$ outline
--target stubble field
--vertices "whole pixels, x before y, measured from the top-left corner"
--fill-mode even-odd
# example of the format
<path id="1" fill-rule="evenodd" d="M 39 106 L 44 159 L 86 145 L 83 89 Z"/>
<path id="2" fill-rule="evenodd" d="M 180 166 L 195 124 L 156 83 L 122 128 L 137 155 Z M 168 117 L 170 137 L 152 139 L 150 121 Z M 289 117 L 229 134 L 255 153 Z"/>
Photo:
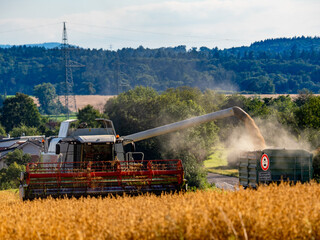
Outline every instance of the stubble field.
<path id="1" fill-rule="evenodd" d="M 201 191 L 158 196 L 150 195 L 146 196 L 68 199 L 49 199 L 21 202 L 13 192 L 4 191 L 0 192 L 0 239 L 320 239 L 320 185 L 315 183 L 301 185 L 291 186 L 284 184 L 277 186 L 261 187 L 257 190 L 240 190 L 236 192 L 230 192 L 215 190 Z"/>
<path id="2" fill-rule="evenodd" d="M 81 109 L 85 107 L 85 106 L 89 104 L 93 106 L 93 107 L 97 109 L 101 112 L 103 112 L 104 105 L 105 105 L 108 100 L 116 96 L 112 95 L 75 95 L 76 105 L 77 105 L 77 109 Z M 64 96 L 59 96 L 59 100 L 61 101 L 62 105 L 65 105 L 65 101 Z M 34 97 L 31 97 L 36 105 L 40 107 L 38 99 Z M 74 109 L 70 109 L 73 110 L 74 112 Z"/>

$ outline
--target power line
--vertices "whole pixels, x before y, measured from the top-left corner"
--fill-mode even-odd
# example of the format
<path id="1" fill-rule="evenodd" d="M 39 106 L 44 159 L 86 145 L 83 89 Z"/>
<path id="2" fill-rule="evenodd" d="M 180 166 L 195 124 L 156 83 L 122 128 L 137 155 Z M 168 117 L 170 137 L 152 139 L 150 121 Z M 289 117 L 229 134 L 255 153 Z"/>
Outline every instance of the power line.
<path id="1" fill-rule="evenodd" d="M 40 28 L 54 25 L 61 24 L 61 22 L 57 23 L 57 22 L 55 23 L 48 24 L 42 25 L 40 25 L 32 27 L 22 28 L 14 29 L 10 30 L 2 31 L 0 33 L 6 33 L 13 32 L 26 31 L 32 29 Z"/>
<path id="2" fill-rule="evenodd" d="M 128 32 L 140 33 L 156 35 L 187 38 L 191 38 L 198 39 L 195 41 L 199 42 L 199 41 L 203 42 L 222 41 L 234 41 L 239 42 L 252 41 L 248 39 L 223 38 L 220 38 L 212 36 L 194 35 L 188 35 L 175 33 L 161 32 L 149 31 L 133 29 L 125 28 L 117 28 L 108 26 L 91 24 L 79 23 L 73 23 L 67 22 L 72 25 L 85 26 L 90 27 L 91 31 L 93 27 L 96 28 L 101 28 L 119 31 Z M 106 37 L 110 39 L 125 41 L 136 42 L 140 42 L 145 40 L 141 40 L 125 38 L 111 36 L 107 36 L 102 34 L 92 33 L 92 31 L 88 32 L 89 31 L 83 31 L 83 29 L 79 30 L 80 29 L 71 28 L 71 31 L 74 31 L 83 34 L 89 34 L 98 37 Z M 41 25 L 30 27 L 19 28 L 10 30 L 2 31 L 0 33 L 6 33 L 24 31 L 28 31 L 26 30 L 41 28 L 59 24 L 61 24 L 61 22 L 57 22 L 55 23 L 43 24 Z M 183 40 L 186 41 L 186 39 Z"/>
<path id="3" fill-rule="evenodd" d="M 125 41 L 138 42 L 142 42 L 139 40 L 137 40 L 125 38 L 121 38 L 109 36 L 106 35 L 93 33 L 89 32 L 84 32 L 86 31 L 72 29 L 71 31 L 86 35 L 90 34 L 90 36 L 95 36 L 100 38 L 103 39 L 107 38 L 117 40 Z"/>
<path id="4" fill-rule="evenodd" d="M 196 38 L 198 38 L 203 39 L 203 38 L 207 39 L 207 41 L 211 40 L 220 41 L 251 41 L 247 39 L 243 39 L 223 38 L 219 38 L 211 36 L 203 36 L 197 35 L 199 36 L 191 35 L 180 34 L 174 33 L 158 32 L 141 30 L 122 28 L 118 28 L 100 25 L 87 24 L 77 23 L 72 23 L 70 24 L 76 25 L 92 27 L 109 29 L 113 30 L 131 32 L 142 33 L 159 35 L 163 35 L 179 37 Z"/>
<path id="5" fill-rule="evenodd" d="M 95 39 L 110 40 L 117 40 L 123 42 L 133 43 L 137 43 L 140 45 L 149 45 L 147 44 L 156 40 L 152 39 L 147 39 L 145 38 L 141 39 L 141 35 L 140 37 L 139 35 L 140 39 L 135 39 L 123 38 L 111 36 L 107 33 L 103 34 L 104 33 L 94 33 L 91 31 L 84 31 L 82 27 L 81 30 L 72 27 L 70 31 L 78 33 L 84 35 L 89 35 L 93 38 Z M 195 45 L 200 44 L 205 45 L 209 43 L 215 43 L 223 41 L 233 41 L 246 43 L 246 42 L 250 40 L 243 40 L 237 39 L 239 40 L 231 39 L 217 39 L 213 40 L 203 37 L 196 40 L 197 39 L 186 39 L 184 36 L 183 40 L 175 39 L 166 39 L 166 45 L 168 46 L 181 45 Z M 165 46 L 160 46 L 163 47 Z"/>

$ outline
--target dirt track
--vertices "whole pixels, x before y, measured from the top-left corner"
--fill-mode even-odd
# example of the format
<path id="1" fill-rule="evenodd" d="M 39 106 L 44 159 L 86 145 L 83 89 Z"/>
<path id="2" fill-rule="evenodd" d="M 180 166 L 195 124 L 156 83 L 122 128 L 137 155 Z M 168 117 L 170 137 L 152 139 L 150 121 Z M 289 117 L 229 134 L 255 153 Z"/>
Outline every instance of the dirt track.
<path id="1" fill-rule="evenodd" d="M 214 183 L 217 188 L 226 189 L 224 190 L 229 190 L 233 191 L 238 190 L 239 180 L 237 177 L 231 177 L 229 176 L 212 173 L 209 172 L 207 175 L 207 179 L 209 183 Z"/>

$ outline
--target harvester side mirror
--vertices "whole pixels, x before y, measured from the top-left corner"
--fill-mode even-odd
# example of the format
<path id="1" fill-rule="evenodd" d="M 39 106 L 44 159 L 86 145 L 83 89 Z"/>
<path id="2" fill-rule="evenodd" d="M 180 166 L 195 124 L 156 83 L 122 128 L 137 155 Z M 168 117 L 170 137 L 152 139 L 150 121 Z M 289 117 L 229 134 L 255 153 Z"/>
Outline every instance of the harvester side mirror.
<path id="1" fill-rule="evenodd" d="M 57 155 L 60 154 L 60 144 L 56 144 L 56 153 Z"/>

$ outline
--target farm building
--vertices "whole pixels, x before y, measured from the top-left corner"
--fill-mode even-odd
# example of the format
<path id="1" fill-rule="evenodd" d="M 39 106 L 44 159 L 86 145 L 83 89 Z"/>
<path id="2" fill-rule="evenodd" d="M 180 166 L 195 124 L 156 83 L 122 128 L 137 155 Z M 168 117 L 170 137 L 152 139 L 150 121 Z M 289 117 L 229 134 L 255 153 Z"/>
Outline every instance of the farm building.
<path id="1" fill-rule="evenodd" d="M 31 154 L 32 160 L 32 161 L 36 161 L 40 156 L 42 150 L 43 152 L 43 145 L 42 141 L 44 138 L 44 136 L 24 136 L 26 137 L 12 138 L 5 138 L 1 140 L 0 141 L 0 169 L 7 167 L 5 161 L 5 157 L 6 157 L 8 153 L 12 152 L 17 149 L 20 149 L 25 153 Z"/>

